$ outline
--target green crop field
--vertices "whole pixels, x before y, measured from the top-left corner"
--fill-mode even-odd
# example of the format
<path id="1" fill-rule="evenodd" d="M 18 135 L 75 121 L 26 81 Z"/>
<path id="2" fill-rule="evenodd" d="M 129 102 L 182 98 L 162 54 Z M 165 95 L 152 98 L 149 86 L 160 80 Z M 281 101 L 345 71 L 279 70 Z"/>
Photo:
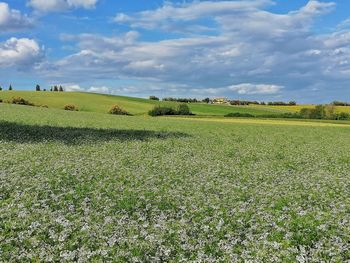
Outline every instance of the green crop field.
<path id="1" fill-rule="evenodd" d="M 62 109 L 67 104 L 73 104 L 77 106 L 80 111 L 107 113 L 114 104 L 117 104 L 131 113 L 137 115 L 143 115 L 145 114 L 156 105 L 171 106 L 175 107 L 179 103 L 171 102 L 161 102 L 145 99 L 128 97 L 97 94 L 73 92 L 41 92 L 19 91 L 0 91 L 0 99 L 9 100 L 14 97 L 21 97 L 37 105 L 45 105 L 52 108 Z M 248 113 L 256 115 L 266 114 L 281 113 L 282 110 L 266 108 L 258 108 L 246 106 L 213 105 L 199 103 L 188 104 L 193 113 L 199 115 L 224 115 L 233 112 Z"/>
<path id="2" fill-rule="evenodd" d="M 99 95 L 63 93 L 58 96 L 71 96 L 69 101 L 90 112 L 70 112 L 57 109 L 67 102 L 60 97 L 44 99 L 23 95 L 26 99 L 44 103 L 53 108 L 45 108 L 0 104 L 0 262 L 7 262 L 346 262 L 350 260 L 350 190 L 350 126 L 348 122 L 317 122 L 286 120 L 228 119 L 209 117 L 197 118 L 130 116 L 113 116 L 104 113 L 115 101 L 134 113 L 145 113 L 152 102 L 137 99 L 133 101 Z M 204 115 L 210 107 L 204 109 L 196 108 Z"/>

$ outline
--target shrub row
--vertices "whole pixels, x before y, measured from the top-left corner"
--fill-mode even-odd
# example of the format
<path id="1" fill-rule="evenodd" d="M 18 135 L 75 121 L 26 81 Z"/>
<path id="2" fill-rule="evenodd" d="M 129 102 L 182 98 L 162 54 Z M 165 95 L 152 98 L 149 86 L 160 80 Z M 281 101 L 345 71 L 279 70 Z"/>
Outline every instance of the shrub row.
<path id="1" fill-rule="evenodd" d="M 187 104 L 180 104 L 176 109 L 169 107 L 160 106 L 156 106 L 151 110 L 150 110 L 148 114 L 151 116 L 155 116 L 174 115 L 193 115 L 189 108 Z"/>
<path id="2" fill-rule="evenodd" d="M 195 98 L 180 98 L 166 97 L 168 98 L 163 98 L 163 101 L 172 101 L 176 102 L 191 103 L 196 103 L 199 101 Z"/>
<path id="3" fill-rule="evenodd" d="M 301 109 L 299 113 L 292 113 L 270 114 L 254 115 L 247 113 L 242 113 L 236 112 L 225 115 L 225 117 L 235 117 L 258 118 L 285 118 L 308 119 L 314 119 L 337 120 L 350 120 L 350 114 L 343 112 L 339 113 L 335 112 L 334 106 L 330 105 L 317 105 L 316 107 L 311 109 L 309 108 L 305 108 Z"/>

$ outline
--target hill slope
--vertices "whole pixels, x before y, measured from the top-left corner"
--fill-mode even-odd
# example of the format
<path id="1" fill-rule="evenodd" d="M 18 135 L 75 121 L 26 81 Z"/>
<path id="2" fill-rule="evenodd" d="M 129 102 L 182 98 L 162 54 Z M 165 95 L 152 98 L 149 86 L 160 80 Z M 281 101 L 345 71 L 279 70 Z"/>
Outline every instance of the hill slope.
<path id="1" fill-rule="evenodd" d="M 110 109 L 112 105 L 117 104 L 129 112 L 135 115 L 140 115 L 145 114 L 156 105 L 162 105 L 175 106 L 179 103 L 173 102 L 161 102 L 138 98 L 110 95 L 75 92 L 43 92 L 21 91 L 0 91 L 0 99 L 7 100 L 11 99 L 13 97 L 21 97 L 37 105 L 46 105 L 50 108 L 55 108 L 62 109 L 67 104 L 73 104 L 77 106 L 80 111 L 95 112 L 106 113 Z M 276 113 L 281 113 L 280 109 L 261 108 L 257 107 L 245 106 L 213 105 L 198 103 L 189 104 L 192 112 L 197 115 L 205 115 L 222 116 L 228 113 L 235 112 L 248 113 L 256 115 Z"/>

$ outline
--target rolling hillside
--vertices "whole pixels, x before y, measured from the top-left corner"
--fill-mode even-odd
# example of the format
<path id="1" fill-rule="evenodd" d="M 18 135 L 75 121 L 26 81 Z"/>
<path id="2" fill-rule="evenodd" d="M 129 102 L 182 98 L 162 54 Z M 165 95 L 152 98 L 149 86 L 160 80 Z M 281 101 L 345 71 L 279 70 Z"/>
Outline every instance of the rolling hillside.
<path id="1" fill-rule="evenodd" d="M 0 91 L 0 98 L 5 101 L 15 97 L 21 97 L 37 105 L 45 105 L 52 108 L 62 109 L 67 104 L 73 104 L 77 106 L 80 111 L 95 112 L 106 113 L 110 109 L 112 105 L 117 104 L 129 112 L 135 115 L 141 115 L 145 114 L 156 105 L 164 105 L 175 106 L 179 103 L 173 102 L 161 102 L 138 98 L 110 95 L 75 92 L 45 92 L 23 91 Z M 222 116 L 228 113 L 234 112 L 247 113 L 257 115 L 279 113 L 284 111 L 280 109 L 276 109 L 247 106 L 212 105 L 199 103 L 189 104 L 192 112 L 197 115 L 216 116 Z"/>

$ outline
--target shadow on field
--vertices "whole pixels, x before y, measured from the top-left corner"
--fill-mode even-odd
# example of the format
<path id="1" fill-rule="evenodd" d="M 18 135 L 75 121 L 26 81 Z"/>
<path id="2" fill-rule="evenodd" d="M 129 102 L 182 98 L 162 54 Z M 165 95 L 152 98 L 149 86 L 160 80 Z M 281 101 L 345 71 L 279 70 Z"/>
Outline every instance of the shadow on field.
<path id="1" fill-rule="evenodd" d="M 179 132 L 167 132 L 143 130 L 134 130 L 104 129 L 87 128 L 65 127 L 31 125 L 8 122 L 0 121 L 0 141 L 6 141 L 22 143 L 31 142 L 42 142 L 55 141 L 62 142 L 66 144 L 81 144 L 85 142 L 101 142 L 118 140 L 116 141 L 130 141 L 134 140 L 139 141 L 145 141 L 149 139 L 164 139 L 173 138 L 188 137 L 187 134 Z"/>

